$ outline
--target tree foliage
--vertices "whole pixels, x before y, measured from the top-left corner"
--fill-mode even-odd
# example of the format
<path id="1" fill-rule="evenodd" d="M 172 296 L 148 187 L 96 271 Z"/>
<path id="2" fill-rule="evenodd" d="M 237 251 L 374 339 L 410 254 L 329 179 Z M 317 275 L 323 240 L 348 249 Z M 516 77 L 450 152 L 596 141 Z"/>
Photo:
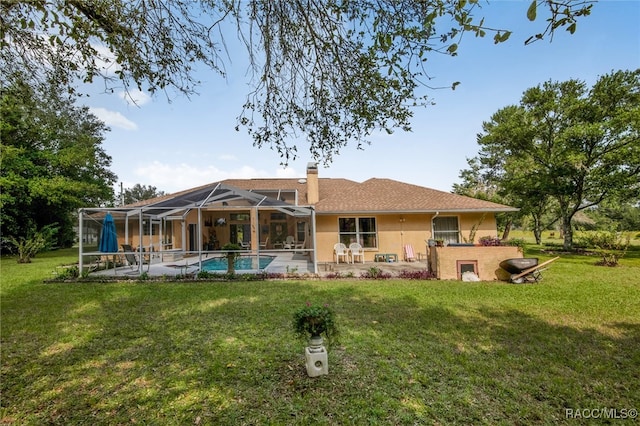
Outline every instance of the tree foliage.
<path id="1" fill-rule="evenodd" d="M 0 2 L 0 59 L 3 70 L 25 69 L 37 79 L 54 77 L 72 89 L 76 80 L 89 82 L 103 76 L 107 91 L 118 85 L 156 92 L 194 94 L 198 83 L 194 71 L 201 63 L 224 78 L 229 57 L 228 42 L 231 33 L 244 44 L 250 63 L 252 80 L 246 102 L 238 118 L 238 127 L 245 127 L 257 146 L 278 149 L 284 163 L 297 156 L 297 140 L 304 136 L 314 159 L 328 162 L 349 142 L 364 147 L 373 131 L 409 130 L 413 107 L 430 103 L 425 88 L 429 87 L 428 58 L 434 54 L 455 55 L 463 34 L 470 33 L 478 37 L 492 36 L 495 43 L 505 42 L 512 34 L 510 30 L 491 27 L 482 15 L 489 2 L 482 0 L 413 0 L 330 0 L 326 1 L 204 0 L 186 2 L 181 0 L 96 0 L 89 2 L 78 0 L 16 1 Z M 589 15 L 593 0 L 532 0 L 531 5 L 523 4 L 523 15 L 530 20 L 546 20 L 546 28 L 527 39 L 527 43 L 549 36 L 562 27 L 574 33 L 578 17 Z"/>
<path id="2" fill-rule="evenodd" d="M 130 188 L 125 188 L 123 192 L 123 203 L 126 205 L 131 204 L 165 195 L 165 192 L 159 191 L 156 187 L 151 185 L 147 186 L 147 185 L 136 184 Z"/>
<path id="3" fill-rule="evenodd" d="M 489 122 L 483 123 L 483 133 L 478 136 L 480 151 L 478 157 L 469 161 L 473 168 L 463 175 L 491 182 L 499 193 L 509 197 L 525 211 L 539 218 L 550 212 L 562 221 L 565 249 L 571 249 L 573 244 L 572 220 L 577 212 L 609 200 L 637 199 L 640 193 L 640 70 L 614 72 L 600 77 L 590 90 L 583 81 L 549 82 L 526 90 L 519 105 L 505 107 L 494 114 Z"/>
<path id="4" fill-rule="evenodd" d="M 88 205 L 100 205 L 113 199 L 112 185 L 117 177 L 108 170 L 112 160 L 101 147 L 105 126 L 84 107 L 75 107 L 73 97 L 61 96 L 57 85 L 44 86 L 37 92 L 28 85 L 17 82 L 11 86 L 3 88 L 0 93 L 0 138 L 2 142 L 0 154 L 0 207 L 2 211 L 0 222 L 2 235 L 16 241 L 27 239 L 46 226 L 57 222 L 56 246 L 70 246 L 74 240 L 73 226 L 75 222 L 72 215 L 77 208 Z"/>

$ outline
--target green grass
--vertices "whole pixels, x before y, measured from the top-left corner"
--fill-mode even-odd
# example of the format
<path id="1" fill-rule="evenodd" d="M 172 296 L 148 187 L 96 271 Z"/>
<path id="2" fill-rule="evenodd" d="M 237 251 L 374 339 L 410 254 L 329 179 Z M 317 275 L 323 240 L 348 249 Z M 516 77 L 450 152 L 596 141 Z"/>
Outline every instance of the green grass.
<path id="1" fill-rule="evenodd" d="M 287 281 L 211 283 L 42 283 L 58 265 L 75 261 L 75 252 L 60 251 L 37 257 L 32 264 L 19 265 L 12 259 L 2 259 L 1 320 L 2 363 L 0 423 L 17 424 L 312 424 L 550 424 L 575 422 L 565 418 L 565 408 L 640 408 L 640 251 L 631 250 L 616 269 L 593 266 L 594 258 L 568 255 L 550 265 L 541 284 L 467 283 L 448 281 Z M 291 324 L 293 312 L 307 301 L 330 304 L 336 311 L 341 339 L 329 349 L 329 375 L 311 380 L 304 370 L 303 342 L 296 340 Z M 533 246 L 527 254 L 549 258 Z"/>

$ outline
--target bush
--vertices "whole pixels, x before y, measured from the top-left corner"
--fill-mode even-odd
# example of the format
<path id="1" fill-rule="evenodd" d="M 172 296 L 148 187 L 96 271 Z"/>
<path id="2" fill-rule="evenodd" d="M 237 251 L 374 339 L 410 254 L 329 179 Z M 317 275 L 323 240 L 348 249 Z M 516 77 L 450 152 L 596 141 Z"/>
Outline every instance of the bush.
<path id="1" fill-rule="evenodd" d="M 631 234 L 618 232 L 606 231 L 601 232 L 591 232 L 580 235 L 575 244 L 591 249 L 595 249 L 593 251 L 603 259 L 597 265 L 608 266 L 617 266 L 620 258 L 624 257 L 629 246 L 631 238 Z"/>
<path id="2" fill-rule="evenodd" d="M 324 336 L 329 341 L 337 336 L 338 332 L 334 311 L 326 304 L 322 306 L 318 305 L 313 305 L 307 301 L 306 306 L 295 312 L 293 318 L 293 327 L 296 334 L 303 338 L 307 338 L 317 336 Z"/>
<path id="3" fill-rule="evenodd" d="M 398 278 L 414 280 L 429 280 L 437 278 L 434 273 L 425 269 L 422 270 L 414 270 L 410 271 L 406 270 L 403 270 L 399 273 Z"/>
<path id="4" fill-rule="evenodd" d="M 361 278 L 370 279 L 388 279 L 392 278 L 392 274 L 385 272 L 380 269 L 376 267 L 372 267 L 366 271 L 361 274 Z"/>
<path id="5" fill-rule="evenodd" d="M 54 224 L 43 226 L 40 231 L 30 233 L 28 237 L 17 239 L 13 237 L 8 237 L 7 240 L 14 245 L 18 254 L 17 263 L 31 263 L 31 259 L 38 253 L 52 247 L 54 236 L 59 229 Z"/>
<path id="6" fill-rule="evenodd" d="M 484 236 L 479 239 L 479 242 L 481 246 L 501 246 L 502 242 L 499 238 L 495 237 Z"/>

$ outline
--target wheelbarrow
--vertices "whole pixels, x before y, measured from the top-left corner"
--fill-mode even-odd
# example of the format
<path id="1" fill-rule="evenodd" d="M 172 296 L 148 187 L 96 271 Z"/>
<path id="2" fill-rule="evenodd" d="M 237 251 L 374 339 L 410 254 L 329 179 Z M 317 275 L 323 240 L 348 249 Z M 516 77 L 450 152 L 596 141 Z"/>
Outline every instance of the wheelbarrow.
<path id="1" fill-rule="evenodd" d="M 542 278 L 542 272 L 547 268 L 543 268 L 559 258 L 559 256 L 539 264 L 537 258 L 508 259 L 500 263 L 500 267 L 504 269 L 511 274 L 509 281 L 516 284 L 525 283 L 538 283 Z"/>

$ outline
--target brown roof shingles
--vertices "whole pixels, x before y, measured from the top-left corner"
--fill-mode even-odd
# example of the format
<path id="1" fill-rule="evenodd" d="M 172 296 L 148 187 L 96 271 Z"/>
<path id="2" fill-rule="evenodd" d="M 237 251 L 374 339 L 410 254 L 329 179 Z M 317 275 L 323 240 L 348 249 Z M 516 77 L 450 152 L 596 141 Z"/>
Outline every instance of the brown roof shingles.
<path id="1" fill-rule="evenodd" d="M 443 212 L 466 211 L 514 211 L 518 209 L 504 205 L 388 179 L 373 178 L 361 183 L 342 178 L 319 178 L 319 202 L 314 206 L 318 213 L 331 213 L 400 212 Z M 298 190 L 298 205 L 308 205 L 306 180 L 298 178 L 259 178 L 255 179 L 228 179 L 221 182 L 245 190 Z M 135 204 L 140 206 L 170 198 L 175 195 L 186 193 L 209 185 L 203 186 Z"/>
<path id="2" fill-rule="evenodd" d="M 473 198 L 445 192 L 388 179 L 372 178 L 362 183 L 352 186 L 347 190 L 337 191 L 325 199 L 321 198 L 315 209 L 320 212 L 388 212 L 401 211 L 410 212 L 425 211 L 429 212 L 444 211 L 507 211 L 516 210 L 507 206 Z"/>
<path id="3" fill-rule="evenodd" d="M 319 178 L 319 201 L 315 206 L 317 213 L 342 212 L 390 212 L 399 211 L 410 212 L 425 211 L 429 212 L 444 211 L 514 211 L 511 207 L 491 202 L 388 179 L 373 178 L 361 183 L 345 179 Z M 227 184 L 248 190 L 265 190 L 269 189 L 298 190 L 298 201 L 301 206 L 307 204 L 306 189 L 306 184 L 297 179 L 232 179 L 223 181 Z"/>

